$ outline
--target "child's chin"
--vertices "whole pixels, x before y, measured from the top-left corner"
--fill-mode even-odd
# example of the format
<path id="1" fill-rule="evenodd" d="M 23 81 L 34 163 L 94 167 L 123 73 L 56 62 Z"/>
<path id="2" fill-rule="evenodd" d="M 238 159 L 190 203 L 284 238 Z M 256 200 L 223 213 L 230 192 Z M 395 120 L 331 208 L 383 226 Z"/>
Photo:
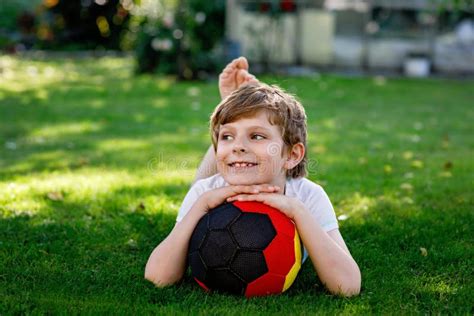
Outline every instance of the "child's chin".
<path id="1" fill-rule="evenodd" d="M 253 179 L 247 176 L 226 175 L 223 175 L 224 180 L 230 185 L 253 185 L 259 183 L 255 180 L 257 179 Z"/>

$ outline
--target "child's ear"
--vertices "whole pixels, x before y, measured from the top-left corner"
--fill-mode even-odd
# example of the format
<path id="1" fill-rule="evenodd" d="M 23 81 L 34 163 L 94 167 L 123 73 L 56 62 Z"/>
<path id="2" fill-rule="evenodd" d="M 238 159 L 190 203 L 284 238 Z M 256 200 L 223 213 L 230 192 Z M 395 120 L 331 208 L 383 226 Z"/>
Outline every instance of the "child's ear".
<path id="1" fill-rule="evenodd" d="M 288 170 L 292 169 L 298 165 L 304 157 L 305 153 L 305 146 L 301 143 L 297 143 L 289 150 L 287 159 L 285 163 L 285 168 Z"/>

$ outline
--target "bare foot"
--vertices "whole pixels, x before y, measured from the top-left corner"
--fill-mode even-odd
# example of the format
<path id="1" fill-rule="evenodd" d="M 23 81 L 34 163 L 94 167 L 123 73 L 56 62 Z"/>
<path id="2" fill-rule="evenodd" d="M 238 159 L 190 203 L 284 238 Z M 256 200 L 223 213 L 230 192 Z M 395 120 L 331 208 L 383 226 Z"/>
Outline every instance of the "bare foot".
<path id="1" fill-rule="evenodd" d="M 226 98 L 229 95 L 243 84 L 254 82 L 258 82 L 254 75 L 250 74 L 248 71 L 249 67 L 247 59 L 244 57 L 239 57 L 228 64 L 223 70 L 219 76 L 219 91 L 222 99 Z"/>

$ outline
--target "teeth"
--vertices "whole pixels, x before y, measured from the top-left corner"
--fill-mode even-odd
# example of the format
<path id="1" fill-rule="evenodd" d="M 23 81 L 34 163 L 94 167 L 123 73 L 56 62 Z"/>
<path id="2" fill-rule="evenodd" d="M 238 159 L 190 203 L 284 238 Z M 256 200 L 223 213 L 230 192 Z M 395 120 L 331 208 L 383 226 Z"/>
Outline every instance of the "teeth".
<path id="1" fill-rule="evenodd" d="M 237 163 L 232 163 L 231 166 L 240 168 L 241 167 L 249 167 L 257 165 L 253 163 L 239 163 L 235 162 Z"/>

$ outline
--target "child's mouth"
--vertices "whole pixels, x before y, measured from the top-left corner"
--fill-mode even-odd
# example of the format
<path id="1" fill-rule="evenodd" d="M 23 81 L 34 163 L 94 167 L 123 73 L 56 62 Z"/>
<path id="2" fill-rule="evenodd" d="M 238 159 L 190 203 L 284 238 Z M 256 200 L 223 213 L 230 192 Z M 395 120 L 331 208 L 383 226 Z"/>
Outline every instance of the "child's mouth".
<path id="1" fill-rule="evenodd" d="M 229 167 L 237 171 L 242 170 L 244 170 L 252 168 L 257 166 L 258 165 L 257 163 L 247 162 L 234 162 L 227 165 L 229 166 Z"/>

